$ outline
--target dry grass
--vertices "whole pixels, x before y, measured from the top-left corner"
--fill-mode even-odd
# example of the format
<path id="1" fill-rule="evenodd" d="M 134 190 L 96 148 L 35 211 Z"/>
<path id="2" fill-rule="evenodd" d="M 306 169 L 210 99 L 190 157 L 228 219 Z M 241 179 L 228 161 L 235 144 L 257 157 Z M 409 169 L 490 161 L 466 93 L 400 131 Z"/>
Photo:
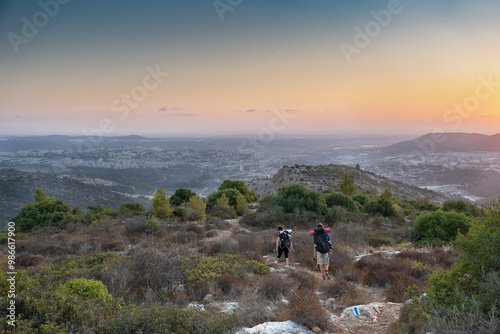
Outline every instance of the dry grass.
<path id="1" fill-rule="evenodd" d="M 305 270 L 296 270 L 289 273 L 289 278 L 292 282 L 291 283 L 295 290 L 313 290 L 313 291 L 317 289 L 319 285 L 319 281 L 314 275 L 309 272 Z"/>
<path id="2" fill-rule="evenodd" d="M 237 297 L 241 295 L 245 289 L 247 284 L 242 278 L 236 275 L 222 274 L 217 280 L 217 286 L 224 294 L 229 295 L 233 297 Z"/>
<path id="3" fill-rule="evenodd" d="M 285 277 L 285 278 L 278 274 L 268 274 L 260 279 L 257 286 L 257 292 L 264 297 L 271 301 L 274 301 L 280 299 L 285 296 L 291 292 L 293 286 L 290 280 Z"/>
<path id="4" fill-rule="evenodd" d="M 402 276 L 395 281 L 387 290 L 386 295 L 386 302 L 393 302 L 400 303 L 404 302 L 409 299 L 406 293 L 408 287 L 412 286 L 417 284 L 416 280 L 410 276 Z"/>
<path id="5" fill-rule="evenodd" d="M 288 319 L 305 326 L 309 328 L 316 326 L 324 330 L 329 328 L 329 314 L 322 306 L 316 294 L 308 290 L 300 290 L 294 293 L 290 301 L 289 308 L 285 311 Z"/>

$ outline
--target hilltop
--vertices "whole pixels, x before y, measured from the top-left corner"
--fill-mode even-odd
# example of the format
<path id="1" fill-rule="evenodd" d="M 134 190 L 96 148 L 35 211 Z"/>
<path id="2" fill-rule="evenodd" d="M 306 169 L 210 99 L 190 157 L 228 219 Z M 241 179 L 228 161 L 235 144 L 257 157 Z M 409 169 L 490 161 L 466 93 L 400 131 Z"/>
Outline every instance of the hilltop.
<path id="1" fill-rule="evenodd" d="M 344 173 L 353 173 L 360 190 L 374 191 L 381 193 L 385 188 L 389 188 L 394 196 L 407 199 L 422 198 L 427 198 L 432 202 L 441 204 L 449 198 L 442 194 L 407 184 L 403 182 L 392 180 L 374 173 L 342 165 L 328 165 L 314 166 L 296 165 L 291 167 L 287 166 L 282 167 L 272 179 L 264 180 L 252 180 L 247 183 L 250 188 L 261 198 L 270 195 L 276 194 L 280 188 L 296 184 L 301 184 L 312 190 L 321 191 L 326 191 L 329 187 L 333 187 L 335 191 L 339 191 L 339 184 Z"/>

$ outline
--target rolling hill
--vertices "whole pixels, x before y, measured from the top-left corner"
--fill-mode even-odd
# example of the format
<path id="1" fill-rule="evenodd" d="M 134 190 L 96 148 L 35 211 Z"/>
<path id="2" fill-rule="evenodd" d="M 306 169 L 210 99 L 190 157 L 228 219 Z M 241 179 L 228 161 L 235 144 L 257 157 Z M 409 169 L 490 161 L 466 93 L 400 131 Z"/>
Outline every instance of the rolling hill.
<path id="1" fill-rule="evenodd" d="M 314 166 L 297 165 L 290 167 L 286 166 L 282 167 L 272 179 L 264 180 L 254 180 L 247 182 L 248 186 L 255 191 L 259 198 L 276 193 L 280 188 L 294 184 L 301 184 L 310 189 L 321 191 L 327 190 L 330 186 L 339 192 L 339 184 L 344 173 L 353 173 L 355 177 L 355 181 L 361 190 L 374 191 L 381 193 L 386 187 L 390 189 L 394 196 L 408 199 L 421 198 L 428 198 L 432 203 L 440 204 L 449 198 L 442 194 L 383 177 L 370 172 L 343 165 L 328 165 Z"/>
<path id="2" fill-rule="evenodd" d="M 430 133 L 415 139 L 401 142 L 380 149 L 381 153 L 388 155 L 406 155 L 410 154 L 425 155 L 432 153 L 461 152 L 500 152 L 500 134 L 490 135 L 467 133 Z"/>

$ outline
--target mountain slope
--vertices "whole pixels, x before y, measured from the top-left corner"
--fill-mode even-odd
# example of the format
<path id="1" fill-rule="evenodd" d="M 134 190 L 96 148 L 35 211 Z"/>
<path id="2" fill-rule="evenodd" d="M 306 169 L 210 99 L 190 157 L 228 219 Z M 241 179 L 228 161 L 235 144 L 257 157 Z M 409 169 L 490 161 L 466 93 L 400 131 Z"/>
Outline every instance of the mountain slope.
<path id="1" fill-rule="evenodd" d="M 500 152 L 500 134 L 491 135 L 491 136 L 479 134 L 465 133 L 430 133 L 413 140 L 405 141 L 382 148 L 381 152 L 387 155 L 416 154 L 418 155 L 434 153 L 459 152 Z"/>
<path id="2" fill-rule="evenodd" d="M 117 211 L 125 202 L 138 202 L 147 207 L 151 205 L 150 200 L 144 197 L 135 197 L 127 196 L 104 185 L 90 184 L 65 176 L 57 176 L 52 174 L 27 172 L 16 170 L 0 170 L 0 223 L 6 223 L 17 215 L 22 207 L 30 202 L 34 202 L 33 194 L 35 188 L 41 188 L 43 192 L 50 196 L 60 199 L 69 204 L 73 207 L 78 205 L 85 211 L 88 205 L 97 204 L 104 206 L 108 205 Z"/>
<path id="3" fill-rule="evenodd" d="M 273 178 L 269 180 L 254 180 L 247 182 L 248 186 L 255 191 L 259 198 L 272 194 L 276 194 L 279 189 L 294 184 L 301 184 L 310 189 L 321 191 L 327 190 L 329 186 L 333 187 L 337 192 L 339 189 L 339 184 L 344 173 L 353 173 L 355 177 L 355 181 L 362 190 L 382 192 L 386 187 L 390 189 L 394 196 L 408 199 L 421 198 L 427 198 L 432 202 L 440 204 L 449 198 L 442 194 L 383 177 L 367 171 L 363 171 L 352 167 L 342 165 L 302 166 L 296 165 L 292 167 L 285 166 L 281 168 Z"/>

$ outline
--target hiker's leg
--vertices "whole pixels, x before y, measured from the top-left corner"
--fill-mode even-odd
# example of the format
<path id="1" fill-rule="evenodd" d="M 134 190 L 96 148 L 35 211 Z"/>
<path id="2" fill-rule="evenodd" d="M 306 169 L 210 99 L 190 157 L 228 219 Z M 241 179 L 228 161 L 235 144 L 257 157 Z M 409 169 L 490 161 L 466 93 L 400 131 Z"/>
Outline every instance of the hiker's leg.
<path id="1" fill-rule="evenodd" d="M 286 263 L 287 267 L 289 264 L 289 258 L 288 254 L 289 252 L 287 248 L 286 249 L 285 247 L 284 252 Z"/>

